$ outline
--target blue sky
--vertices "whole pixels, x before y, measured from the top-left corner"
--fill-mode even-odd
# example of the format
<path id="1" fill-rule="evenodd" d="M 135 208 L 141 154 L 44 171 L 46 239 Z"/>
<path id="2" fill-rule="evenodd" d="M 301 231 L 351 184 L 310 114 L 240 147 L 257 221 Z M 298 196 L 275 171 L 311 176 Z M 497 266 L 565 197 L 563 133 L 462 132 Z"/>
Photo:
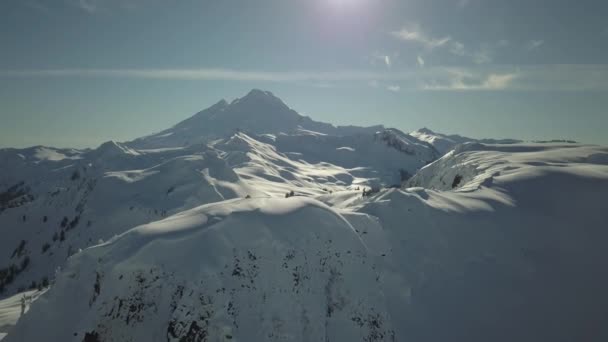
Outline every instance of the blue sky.
<path id="1" fill-rule="evenodd" d="M 440 132 L 461 134 L 476 137 L 508 137 L 526 139 L 563 138 L 608 145 L 608 11 L 606 1 L 524 0 L 77 0 L 0 0 L 0 147 L 38 145 L 92 147 L 110 139 L 122 141 L 162 130 L 226 97 L 227 101 L 243 95 L 253 87 L 272 91 L 294 109 L 317 120 L 341 124 L 369 125 L 379 123 L 409 131 L 425 126 Z"/>

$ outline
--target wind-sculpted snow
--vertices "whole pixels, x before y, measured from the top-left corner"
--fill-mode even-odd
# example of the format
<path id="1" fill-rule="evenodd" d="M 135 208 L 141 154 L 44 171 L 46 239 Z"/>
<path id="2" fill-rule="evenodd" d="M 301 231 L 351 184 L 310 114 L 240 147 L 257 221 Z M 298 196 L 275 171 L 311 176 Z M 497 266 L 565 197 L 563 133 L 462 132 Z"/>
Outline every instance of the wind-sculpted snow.
<path id="1" fill-rule="evenodd" d="M 349 169 L 350 173 L 359 177 L 369 179 L 368 183 L 378 186 L 385 185 L 399 185 L 403 180 L 408 178 L 423 166 L 437 159 L 440 155 L 433 147 L 401 132 L 392 129 L 377 132 L 373 135 L 336 136 L 305 134 L 279 135 L 274 143 L 277 149 L 287 154 L 295 152 L 299 154 L 294 157 L 312 163 L 327 161 L 345 168 Z"/>
<path id="2" fill-rule="evenodd" d="M 385 309 L 385 303 L 373 263 L 364 245 L 348 222 L 338 214 L 319 202 L 304 198 L 236 200 L 203 206 L 151 224 L 135 228 L 110 242 L 75 255 L 59 276 L 51 294 L 36 302 L 33 309 L 7 337 L 6 341 L 38 340 L 73 341 L 273 341 L 296 340 L 321 341 L 389 341 L 393 339 L 392 322 Z"/>
<path id="3" fill-rule="evenodd" d="M 313 164 L 302 160 L 297 160 L 277 151 L 276 147 L 271 144 L 262 142 L 242 133 L 238 133 L 230 138 L 219 142 L 213 145 L 217 149 L 226 151 L 224 158 L 244 182 L 251 185 L 253 196 L 281 196 L 286 193 L 297 189 L 299 194 L 315 195 L 330 191 L 343 189 L 359 181 L 364 183 L 365 179 L 359 180 L 346 169 L 342 167 L 325 162 L 321 162 Z"/>
<path id="4" fill-rule="evenodd" d="M 441 190 L 459 189 L 463 191 L 475 190 L 481 186 L 491 186 L 494 181 L 511 176 L 516 177 L 538 177 L 539 174 L 556 172 L 571 173 L 593 178 L 600 177 L 605 173 L 608 166 L 608 148 L 601 147 L 570 144 L 523 144 L 501 145 L 487 145 L 476 143 L 467 143 L 458 146 L 435 162 L 423 168 L 411 179 L 407 182 L 407 186 L 414 187 L 419 186 Z"/>

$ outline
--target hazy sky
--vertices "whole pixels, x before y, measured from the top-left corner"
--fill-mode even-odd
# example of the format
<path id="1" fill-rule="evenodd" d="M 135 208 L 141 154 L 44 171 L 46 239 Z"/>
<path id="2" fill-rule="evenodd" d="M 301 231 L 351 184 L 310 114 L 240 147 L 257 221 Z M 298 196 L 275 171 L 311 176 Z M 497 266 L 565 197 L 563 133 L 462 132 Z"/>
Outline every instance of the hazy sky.
<path id="1" fill-rule="evenodd" d="M 108 140 L 127 140 L 164 129 L 223 98 L 229 100 L 243 95 L 253 87 L 272 91 L 294 109 L 317 120 L 341 124 L 369 125 L 379 123 L 409 131 L 425 126 L 440 132 L 463 134 L 474 137 L 507 137 L 527 139 L 567 138 L 589 143 L 608 144 L 608 0 L 174 0 L 0 0 L 0 147 L 38 145 L 92 147 Z"/>

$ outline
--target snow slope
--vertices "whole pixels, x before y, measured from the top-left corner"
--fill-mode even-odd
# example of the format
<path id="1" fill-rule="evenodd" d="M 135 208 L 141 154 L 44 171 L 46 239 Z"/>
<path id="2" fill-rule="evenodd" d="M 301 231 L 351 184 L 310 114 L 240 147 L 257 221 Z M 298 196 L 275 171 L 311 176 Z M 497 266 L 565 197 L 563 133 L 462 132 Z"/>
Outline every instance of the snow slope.
<path id="1" fill-rule="evenodd" d="M 81 153 L 78 159 L 42 160 L 25 158 L 21 164 L 1 163 L 2 181 L 0 188 L 0 243 L 0 291 L 10 295 L 20 289 L 35 287 L 45 278 L 52 278 L 56 268 L 64 264 L 67 257 L 80 249 L 96 244 L 137 225 L 149 222 L 203 204 L 246 195 L 248 188 L 217 153 L 207 148 L 193 148 L 160 152 L 146 152 L 123 149 L 116 143 L 105 143 L 98 149 Z M 19 158 L 20 151 L 14 151 L 12 156 L 4 150 L 5 159 Z"/>
<path id="2" fill-rule="evenodd" d="M 407 186 L 414 187 L 419 186 L 441 190 L 461 189 L 466 190 L 474 190 L 483 185 L 490 186 L 497 176 L 520 175 L 529 175 L 539 173 L 548 173 L 557 170 L 571 172 L 575 174 L 581 173 L 591 177 L 592 173 L 587 174 L 586 171 L 592 172 L 604 165 L 608 165 L 607 149 L 596 146 L 589 146 L 574 144 L 528 144 L 488 145 L 476 143 L 466 143 L 457 147 L 435 162 L 423 168 L 411 179 L 407 182 Z"/>
<path id="3" fill-rule="evenodd" d="M 94 150 L 60 150 L 40 147 L 26 150 L 0 150 L 0 254 L 14 278 L 5 288 L 5 296 L 48 276 L 52 285 L 11 330 L 5 341 L 55 340 L 60 341 L 435 341 L 608 341 L 606 318 L 608 274 L 606 215 L 608 187 L 608 147 L 560 143 L 545 144 L 533 143 L 484 144 L 477 141 L 460 141 L 446 147 L 433 140 L 388 129 L 341 129 L 331 126 L 306 127 L 289 123 L 295 116 L 287 114 L 286 125 L 266 130 L 246 121 L 249 132 L 224 131 L 219 135 L 191 133 L 200 143 L 185 143 L 176 130 L 128 143 L 109 142 Z M 283 113 L 285 107 L 269 93 L 254 91 L 242 99 L 219 107 L 238 106 L 241 100 L 258 109 L 267 105 Z M 408 178 L 402 188 L 386 188 Z M 53 241 L 53 234 L 63 232 L 64 238 Z M 15 323 L 13 296 L 10 316 Z M 6 280 L 6 271 L 0 269 L 0 278 Z"/>
<path id="4" fill-rule="evenodd" d="M 165 220 L 134 228 L 109 242 L 74 255 L 52 289 L 32 306 L 32 311 L 21 320 L 6 341 L 32 340 L 48 335 L 57 340 L 90 341 L 161 340 L 225 340 L 436 341 L 604 341 L 608 334 L 603 318 L 608 303 L 605 248 L 608 232 L 604 229 L 608 183 L 608 149 L 596 146 L 516 145 L 477 145 L 466 145 L 420 171 L 411 181 L 428 180 L 427 186 L 444 184 L 424 175 L 455 167 L 486 174 L 491 181 L 476 182 L 473 177 L 455 191 L 417 188 L 383 190 L 370 197 L 362 197 L 359 191 L 344 190 L 317 196 L 320 201 L 333 205 L 334 209 L 306 197 L 238 199 L 206 205 L 173 215 Z"/>
<path id="5" fill-rule="evenodd" d="M 251 200 L 234 200 L 199 207 L 160 221 L 135 228 L 106 244 L 89 249 L 74 256 L 67 267 L 59 276 L 50 296 L 36 302 L 31 313 L 25 316 L 5 341 L 31 341 L 41 339 L 59 341 L 267 341 L 291 340 L 328 341 L 389 341 L 392 335 L 391 322 L 387 315 L 373 264 L 364 245 L 346 220 L 328 207 L 314 200 L 305 198 Z"/>
<path id="6" fill-rule="evenodd" d="M 335 164 L 352 170 L 368 179 L 374 179 L 376 185 L 399 185 L 402 181 L 415 173 L 418 169 L 440 157 L 439 153 L 430 145 L 394 129 L 387 129 L 377 132 L 373 135 L 363 135 L 341 136 L 302 134 L 280 135 L 276 137 L 275 144 L 279 150 L 288 153 L 296 152 L 295 158 L 313 162 L 330 161 Z"/>
<path id="7" fill-rule="evenodd" d="M 602 341 L 608 339 L 608 329 L 603 321 L 608 303 L 608 296 L 603 289 L 608 285 L 608 275 L 602 271 L 608 264 L 605 248 L 608 238 L 606 223 L 608 184 L 608 149 L 589 146 L 572 147 L 521 145 L 517 146 L 485 146 L 448 156 L 422 170 L 412 181 L 424 186 L 443 187 L 441 178 L 452 174 L 452 167 L 461 170 L 476 170 L 479 178 L 471 177 L 456 191 L 444 191 L 415 188 L 386 191 L 357 210 L 379 220 L 388 242 L 386 264 L 379 263 L 390 315 L 403 323 L 395 328 L 398 340 L 433 341 Z"/>
<path id="8" fill-rule="evenodd" d="M 382 126 L 368 127 L 338 126 L 317 122 L 296 113 L 271 93 L 253 89 L 248 95 L 229 103 L 222 101 L 165 131 L 127 143 L 109 141 L 92 150 L 57 149 L 39 146 L 27 149 L 0 149 L 0 234 L 6 236 L 0 243 L 0 281 L 0 295 L 37 287 L 43 280 L 52 278 L 56 268 L 64 264 L 66 258 L 79 250 L 106 240 L 135 226 L 146 223 L 204 204 L 233 198 L 283 196 L 292 191 L 299 195 L 319 195 L 352 188 L 399 185 L 402 180 L 439 156 L 433 147 L 397 130 L 384 130 Z"/>
<path id="9" fill-rule="evenodd" d="M 446 153 L 453 149 L 456 145 L 471 142 L 475 142 L 489 144 L 505 144 L 522 143 L 522 141 L 513 139 L 475 139 L 457 135 L 448 135 L 435 132 L 425 127 L 409 133 L 409 135 L 421 141 L 429 143 L 437 149 L 441 155 Z"/>
<path id="10" fill-rule="evenodd" d="M 0 300 L 0 341 L 7 335 L 23 314 L 28 312 L 32 303 L 47 290 L 38 291 L 37 290 L 32 290 Z"/>

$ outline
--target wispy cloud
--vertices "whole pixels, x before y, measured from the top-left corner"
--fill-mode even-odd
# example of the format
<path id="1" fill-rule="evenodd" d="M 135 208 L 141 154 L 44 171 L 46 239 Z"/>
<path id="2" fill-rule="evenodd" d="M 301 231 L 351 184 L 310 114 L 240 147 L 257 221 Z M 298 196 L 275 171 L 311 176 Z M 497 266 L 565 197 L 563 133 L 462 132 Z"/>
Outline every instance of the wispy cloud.
<path id="1" fill-rule="evenodd" d="M 423 89 L 428 90 L 455 91 L 493 91 L 506 90 L 510 88 L 514 80 L 518 77 L 517 73 L 492 74 L 484 75 L 478 75 L 468 72 L 460 70 L 451 70 L 451 77 L 450 77 L 442 82 L 434 82 L 423 85 Z"/>
<path id="2" fill-rule="evenodd" d="M 65 0 L 68 4 L 89 14 L 94 14 L 104 12 L 110 12 L 116 10 L 133 10 L 148 5 L 152 5 L 162 2 L 159 0 Z"/>
<path id="3" fill-rule="evenodd" d="M 399 92 L 401 89 L 402 88 L 398 85 L 390 85 L 386 87 L 386 89 L 392 92 Z"/>
<path id="4" fill-rule="evenodd" d="M 544 40 L 530 40 L 530 41 L 526 43 L 526 48 L 531 51 L 540 48 L 545 43 Z"/>
<path id="5" fill-rule="evenodd" d="M 209 69 L 205 68 L 193 69 L 76 69 L 51 69 L 29 70 L 10 70 L 0 71 L 0 77 L 102 77 L 125 78 L 180 80 L 219 81 L 241 81 L 282 82 L 313 81 L 317 82 L 326 81 L 356 81 L 378 79 L 390 79 L 406 77 L 407 73 L 387 73 L 371 71 L 332 71 L 324 72 L 290 71 L 286 72 L 221 69 Z"/>
<path id="6" fill-rule="evenodd" d="M 379 53 L 380 52 L 375 52 L 371 57 L 371 64 L 374 65 L 381 64 L 385 66 L 390 68 L 392 65 L 393 61 L 393 57 L 387 54 Z"/>
<path id="7" fill-rule="evenodd" d="M 0 78 L 38 78 L 42 77 L 65 78 L 114 78 L 198 81 L 278 82 L 304 84 L 312 86 L 325 85 L 339 86 L 345 83 L 357 83 L 377 88 L 381 87 L 385 88 L 399 84 L 399 90 L 487 91 L 502 91 L 506 90 L 527 91 L 551 90 L 566 91 L 608 91 L 608 65 L 540 65 L 516 67 L 512 66 L 479 65 L 474 67 L 413 67 L 405 69 L 377 70 L 352 70 L 320 72 L 316 71 L 266 71 L 223 69 L 53 69 L 27 70 L 0 70 Z"/>
<path id="8" fill-rule="evenodd" d="M 425 65 L 425 61 L 422 56 L 418 55 L 417 58 L 417 65 L 421 67 L 424 67 Z"/>
<path id="9" fill-rule="evenodd" d="M 492 62 L 492 50 L 488 45 L 483 45 L 478 49 L 469 49 L 461 42 L 449 36 L 439 37 L 433 37 L 423 31 L 419 25 L 414 24 L 404 26 L 401 30 L 389 32 L 392 36 L 402 41 L 417 43 L 424 47 L 428 52 L 440 49 L 447 49 L 447 51 L 456 56 L 469 58 L 476 64 L 483 64 Z"/>
<path id="10" fill-rule="evenodd" d="M 392 36 L 400 40 L 418 43 L 429 49 L 433 49 L 444 46 L 451 41 L 451 37 L 448 36 L 439 38 L 434 38 L 429 36 L 423 32 L 419 25 L 413 24 L 414 25 L 405 26 L 400 29 L 401 30 L 389 32 Z"/>

